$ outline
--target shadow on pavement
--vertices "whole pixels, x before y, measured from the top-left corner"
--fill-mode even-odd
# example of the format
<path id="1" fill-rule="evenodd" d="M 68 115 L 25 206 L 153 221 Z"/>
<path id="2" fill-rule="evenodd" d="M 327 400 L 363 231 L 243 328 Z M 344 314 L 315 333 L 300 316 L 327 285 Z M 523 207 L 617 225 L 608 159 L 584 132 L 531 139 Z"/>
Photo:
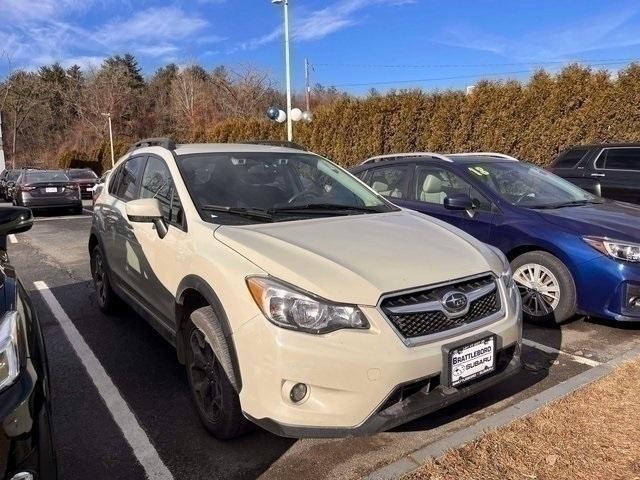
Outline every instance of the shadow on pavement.
<path id="1" fill-rule="evenodd" d="M 169 344 L 143 319 L 126 306 L 116 316 L 104 316 L 96 305 L 92 281 L 51 288 L 54 295 L 115 384 L 159 454 L 176 479 L 227 478 L 256 478 L 289 449 L 295 440 L 280 438 L 260 429 L 232 441 L 219 441 L 210 436 L 201 424 L 191 399 L 184 368 L 177 360 L 175 349 Z M 67 375 L 68 367 L 52 360 L 51 386 L 54 400 L 54 425 L 59 436 L 58 442 L 66 445 L 58 460 L 65 479 L 85 479 L 86 470 L 82 467 L 87 455 L 98 456 L 103 465 L 113 461 L 112 452 L 101 450 L 87 452 L 77 442 L 78 431 L 84 435 L 99 436 L 101 431 L 86 431 L 83 424 L 74 429 L 69 429 L 69 420 L 78 423 L 78 419 L 72 418 L 82 406 L 84 394 L 75 390 L 76 382 L 69 382 Z M 40 317 L 48 327 L 53 326 L 48 309 L 39 301 Z M 92 480 L 120 478 L 110 469 L 102 476 L 96 471 L 91 476 Z M 62 410 L 66 414 L 62 417 L 56 414 Z M 77 404 L 68 404 L 74 397 Z M 110 423 L 108 415 L 103 422 Z M 139 478 L 133 475 L 124 478 Z"/>

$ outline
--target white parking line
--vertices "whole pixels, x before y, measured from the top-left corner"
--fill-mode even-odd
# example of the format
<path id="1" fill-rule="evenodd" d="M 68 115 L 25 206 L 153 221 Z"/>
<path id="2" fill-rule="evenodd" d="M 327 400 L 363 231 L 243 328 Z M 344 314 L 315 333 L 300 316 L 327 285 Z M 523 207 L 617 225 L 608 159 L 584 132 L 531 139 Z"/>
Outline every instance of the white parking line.
<path id="1" fill-rule="evenodd" d="M 83 211 L 91 215 L 93 215 L 93 210 L 87 209 L 88 208 L 83 208 Z"/>
<path id="2" fill-rule="evenodd" d="M 14 234 L 10 234 L 6 237 L 8 237 L 9 242 L 13 244 L 17 244 L 18 242 L 17 238 Z"/>
<path id="3" fill-rule="evenodd" d="M 100 363 L 49 288 L 45 282 L 37 281 L 33 284 L 40 293 L 54 316 L 58 321 L 71 345 L 88 373 L 116 423 L 122 432 L 137 459 L 144 469 L 149 480 L 174 480 L 172 475 L 160 458 L 157 452 L 120 393 Z"/>
<path id="4" fill-rule="evenodd" d="M 522 342 L 526 345 L 551 354 L 561 354 L 570 357 L 573 361 L 594 367 L 600 365 L 601 362 L 572 354 L 528 339 L 523 338 Z"/>

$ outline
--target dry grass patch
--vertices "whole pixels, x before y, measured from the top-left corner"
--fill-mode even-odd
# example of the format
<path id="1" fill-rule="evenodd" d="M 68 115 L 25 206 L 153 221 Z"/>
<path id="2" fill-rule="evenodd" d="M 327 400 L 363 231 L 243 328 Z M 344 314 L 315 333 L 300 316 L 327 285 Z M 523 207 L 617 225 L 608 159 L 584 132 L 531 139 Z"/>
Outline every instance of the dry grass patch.
<path id="1" fill-rule="evenodd" d="M 620 367 L 604 378 L 548 406 L 529 416 L 486 434 L 473 442 L 448 452 L 437 460 L 432 460 L 417 471 L 405 476 L 405 480 L 527 479 L 616 480 L 640 480 L 640 359 Z"/>

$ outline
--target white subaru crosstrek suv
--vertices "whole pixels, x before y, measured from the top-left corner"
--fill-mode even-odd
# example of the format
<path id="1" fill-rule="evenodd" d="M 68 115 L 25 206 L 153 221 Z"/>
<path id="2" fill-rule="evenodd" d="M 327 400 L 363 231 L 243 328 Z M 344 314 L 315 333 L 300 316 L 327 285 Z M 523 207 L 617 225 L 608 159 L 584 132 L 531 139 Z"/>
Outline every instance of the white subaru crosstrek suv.
<path id="1" fill-rule="evenodd" d="M 517 372 L 520 368 L 521 316 L 520 297 L 503 254 L 444 222 L 394 206 L 340 167 L 315 154 L 296 149 L 252 144 L 200 144 L 176 145 L 168 139 L 151 139 L 138 142 L 116 165 L 95 203 L 89 246 L 92 272 L 100 308 L 110 313 L 120 299 L 131 306 L 176 347 L 179 361 L 185 364 L 192 395 L 203 424 L 217 438 L 230 438 L 243 433 L 250 421 L 278 435 L 297 437 L 327 437 L 361 435 L 389 429 L 487 388 Z"/>

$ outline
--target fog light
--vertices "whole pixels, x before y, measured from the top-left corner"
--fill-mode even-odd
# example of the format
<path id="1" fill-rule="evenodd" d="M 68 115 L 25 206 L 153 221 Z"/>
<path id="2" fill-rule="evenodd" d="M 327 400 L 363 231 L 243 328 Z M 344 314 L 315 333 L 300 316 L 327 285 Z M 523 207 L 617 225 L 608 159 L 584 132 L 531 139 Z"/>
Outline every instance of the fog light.
<path id="1" fill-rule="evenodd" d="M 640 298 L 638 297 L 631 297 L 629 300 L 628 305 L 631 307 L 639 307 L 640 305 Z"/>
<path id="2" fill-rule="evenodd" d="M 306 384 L 300 383 L 297 383 L 291 388 L 290 395 L 291 402 L 298 403 L 303 400 L 306 396 L 308 390 Z"/>

